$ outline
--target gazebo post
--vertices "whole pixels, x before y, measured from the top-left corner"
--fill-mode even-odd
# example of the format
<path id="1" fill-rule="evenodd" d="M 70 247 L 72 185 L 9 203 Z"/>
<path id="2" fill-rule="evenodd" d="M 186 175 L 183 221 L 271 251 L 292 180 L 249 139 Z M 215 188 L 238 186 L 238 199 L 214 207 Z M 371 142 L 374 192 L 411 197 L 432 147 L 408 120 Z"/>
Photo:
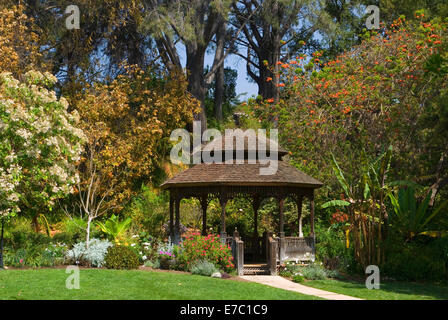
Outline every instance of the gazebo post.
<path id="1" fill-rule="evenodd" d="M 169 227 L 169 231 L 170 241 L 173 242 L 175 237 L 174 232 L 174 207 L 174 195 L 172 191 L 170 189 L 170 193 L 169 212 L 170 216 Z"/>
<path id="2" fill-rule="evenodd" d="M 255 195 L 253 198 L 252 207 L 253 205 L 254 217 L 254 227 L 253 236 L 254 238 L 258 238 L 258 211 L 260 204 L 260 202 L 259 195 Z"/>
<path id="3" fill-rule="evenodd" d="M 303 238 L 302 225 L 302 212 L 303 200 L 303 196 L 298 196 L 298 197 L 296 200 L 297 207 L 298 213 L 298 236 L 302 238 Z"/>
<path id="4" fill-rule="evenodd" d="M 221 214 L 221 231 L 220 236 L 221 238 L 221 242 L 225 243 L 226 239 L 226 223 L 225 219 L 227 199 L 227 195 L 222 195 L 220 196 Z"/>
<path id="5" fill-rule="evenodd" d="M 175 231 L 174 242 L 175 244 L 179 244 L 181 239 L 180 224 L 180 207 L 181 197 L 177 196 L 175 199 L 175 219 L 176 217 L 175 224 Z"/>
<path id="6" fill-rule="evenodd" d="M 281 264 L 284 259 L 285 251 L 285 247 L 286 243 L 285 242 L 284 223 L 284 216 L 283 212 L 284 206 L 284 198 L 282 197 L 278 199 L 279 203 L 279 213 L 280 217 L 279 226 L 279 260 Z"/>
<path id="7" fill-rule="evenodd" d="M 279 198 L 279 233 L 279 237 L 284 237 L 284 216 L 283 212 L 284 206 L 284 198 Z"/>
<path id="8" fill-rule="evenodd" d="M 310 198 L 310 238 L 311 236 L 314 240 L 314 189 L 313 192 Z"/>
<path id="9" fill-rule="evenodd" d="M 203 195 L 202 196 L 200 199 L 202 211 L 202 225 L 203 223 L 202 230 L 202 235 L 205 236 L 207 235 L 207 206 L 208 208 L 207 194 Z"/>

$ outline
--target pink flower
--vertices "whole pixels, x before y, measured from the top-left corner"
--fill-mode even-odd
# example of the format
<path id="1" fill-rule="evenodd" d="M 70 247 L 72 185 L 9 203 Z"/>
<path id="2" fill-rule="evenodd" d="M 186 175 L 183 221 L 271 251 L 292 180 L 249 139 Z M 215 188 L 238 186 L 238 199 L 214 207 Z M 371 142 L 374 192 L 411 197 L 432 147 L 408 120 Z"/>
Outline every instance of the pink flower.
<path id="1" fill-rule="evenodd" d="M 18 262 L 23 263 L 23 259 L 19 259 L 21 260 Z"/>

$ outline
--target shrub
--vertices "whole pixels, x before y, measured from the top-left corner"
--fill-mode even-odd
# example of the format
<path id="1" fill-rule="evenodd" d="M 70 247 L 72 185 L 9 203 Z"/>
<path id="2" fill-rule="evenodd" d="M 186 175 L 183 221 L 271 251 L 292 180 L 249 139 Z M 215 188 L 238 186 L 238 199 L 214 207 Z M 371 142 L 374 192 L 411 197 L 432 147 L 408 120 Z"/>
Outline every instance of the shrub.
<path id="1" fill-rule="evenodd" d="M 46 245 L 38 244 L 33 246 L 29 246 L 25 248 L 20 248 L 16 250 L 10 249 L 5 252 L 5 264 L 9 266 L 16 267 L 46 267 L 65 264 L 65 260 L 66 246 L 63 244 L 51 244 Z"/>
<path id="2" fill-rule="evenodd" d="M 128 247 L 124 246 L 115 246 L 108 248 L 107 254 L 105 258 L 105 264 L 107 268 L 112 269 L 134 269 L 138 268 L 140 264 L 138 255 L 134 251 Z"/>
<path id="3" fill-rule="evenodd" d="M 208 261 L 204 260 L 198 260 L 191 265 L 191 273 L 193 274 L 206 276 L 210 276 L 214 273 L 219 271 L 214 264 Z"/>
<path id="4" fill-rule="evenodd" d="M 391 248 L 390 244 L 385 264 L 381 267 L 381 271 L 386 275 L 398 280 L 405 281 L 418 281 L 425 280 L 436 281 L 448 279 L 448 239 L 421 239 L 417 239 L 409 243 L 401 244 L 397 241 Z"/>
<path id="5" fill-rule="evenodd" d="M 170 269 L 182 271 L 188 271 L 188 266 L 184 253 L 183 254 L 184 251 L 182 246 L 175 246 L 173 250 L 173 253 L 174 257 L 171 262 L 170 265 Z"/>
<path id="6" fill-rule="evenodd" d="M 45 246 L 51 242 L 51 238 L 46 235 L 39 233 L 31 232 L 27 232 L 16 231 L 12 232 L 10 237 L 7 241 L 6 244 L 15 250 L 20 249 L 27 249 L 32 247 L 41 246 Z"/>
<path id="7" fill-rule="evenodd" d="M 157 259 L 153 260 L 149 260 L 145 261 L 144 265 L 147 267 L 150 267 L 154 269 L 159 269 L 160 267 L 160 261 Z"/>
<path id="8" fill-rule="evenodd" d="M 326 270 L 323 266 L 315 264 L 314 264 L 301 268 L 301 272 L 304 278 L 308 280 L 324 280 L 328 278 L 328 274 Z"/>
<path id="9" fill-rule="evenodd" d="M 234 268 L 233 259 L 230 247 L 220 242 L 219 236 L 215 236 L 211 234 L 207 236 L 202 236 L 198 233 L 194 233 L 191 237 L 187 237 L 183 243 L 183 252 L 187 265 L 191 266 L 195 261 L 206 260 L 211 262 L 221 269 L 227 272 L 231 272 Z"/>
<path id="10" fill-rule="evenodd" d="M 318 234 L 316 246 L 316 258 L 323 262 L 325 266 L 330 269 L 339 269 L 347 271 L 354 271 L 353 269 L 356 263 L 353 254 L 353 248 L 346 248 L 346 239 L 343 230 L 334 224 L 329 228 L 322 228 L 315 233 Z"/>
<path id="11" fill-rule="evenodd" d="M 104 240 L 93 239 L 89 241 L 89 248 L 86 248 L 86 242 L 80 242 L 74 245 L 73 249 L 69 250 L 67 253 L 67 258 L 73 262 L 71 263 L 82 264 L 87 264 L 91 266 L 98 267 L 102 267 L 104 263 L 105 257 L 107 253 L 108 248 L 113 245 L 108 241 Z"/>
<path id="12" fill-rule="evenodd" d="M 158 251 L 160 264 L 161 269 L 170 269 L 174 259 L 176 256 L 174 252 L 175 245 L 171 243 L 167 243 L 159 245 Z"/>
<path id="13" fill-rule="evenodd" d="M 302 275 L 298 274 L 297 274 L 293 276 L 292 281 L 296 283 L 303 283 L 304 281 L 304 277 Z"/>
<path id="14" fill-rule="evenodd" d="M 133 198 L 130 208 L 130 216 L 135 226 L 136 225 L 140 225 L 152 235 L 156 238 L 161 238 L 165 235 L 164 224 L 169 217 L 169 199 L 166 193 L 157 194 L 154 190 L 147 186 L 143 185 L 140 194 L 139 194 Z"/>

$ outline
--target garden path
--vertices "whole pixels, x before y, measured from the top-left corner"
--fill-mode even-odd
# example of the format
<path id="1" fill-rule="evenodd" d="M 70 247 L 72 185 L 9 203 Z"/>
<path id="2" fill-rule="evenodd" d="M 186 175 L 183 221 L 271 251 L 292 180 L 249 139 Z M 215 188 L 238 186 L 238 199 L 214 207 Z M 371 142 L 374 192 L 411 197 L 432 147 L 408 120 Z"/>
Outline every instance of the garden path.
<path id="1" fill-rule="evenodd" d="M 301 284 L 295 283 L 284 278 L 279 276 L 269 276 L 263 275 L 261 276 L 240 276 L 240 278 L 251 281 L 282 289 L 298 292 L 303 294 L 316 296 L 322 298 L 332 300 L 362 300 L 362 299 L 345 295 L 335 293 L 314 288 L 309 287 Z"/>

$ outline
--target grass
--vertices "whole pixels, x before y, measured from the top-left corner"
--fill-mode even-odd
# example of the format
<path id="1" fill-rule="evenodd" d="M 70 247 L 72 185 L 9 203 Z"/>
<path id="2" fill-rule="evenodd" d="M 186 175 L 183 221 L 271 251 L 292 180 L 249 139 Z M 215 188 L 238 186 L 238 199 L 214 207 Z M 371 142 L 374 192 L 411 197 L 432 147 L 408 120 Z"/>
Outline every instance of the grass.
<path id="1" fill-rule="evenodd" d="M 104 300 L 228 300 L 299 300 L 318 299 L 317 297 L 309 296 L 285 290 L 278 289 L 255 283 L 176 273 L 135 270 L 131 271 L 96 269 L 80 269 L 80 290 L 70 290 L 66 288 L 66 280 L 69 275 L 65 273 L 65 269 L 28 269 L 26 270 L 0 270 L 0 300 L 55 300 L 89 300 L 93 299 Z"/>
<path id="2" fill-rule="evenodd" d="M 408 282 L 381 282 L 379 291 L 374 289 L 370 290 L 366 288 L 365 284 L 351 280 L 315 280 L 305 282 L 304 285 L 320 289 L 351 296 L 369 300 L 444 300 L 448 299 L 448 286 L 444 285 L 428 284 Z"/>

